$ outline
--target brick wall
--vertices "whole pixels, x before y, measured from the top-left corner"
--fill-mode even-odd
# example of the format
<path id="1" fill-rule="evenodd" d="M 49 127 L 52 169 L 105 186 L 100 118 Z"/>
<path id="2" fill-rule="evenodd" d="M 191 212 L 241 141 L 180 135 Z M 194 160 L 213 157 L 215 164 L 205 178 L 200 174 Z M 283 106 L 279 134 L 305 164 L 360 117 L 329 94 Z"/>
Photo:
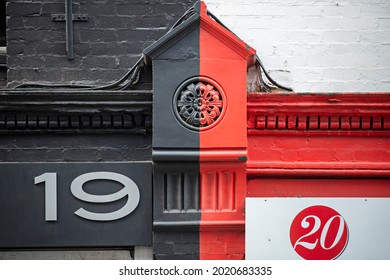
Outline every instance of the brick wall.
<path id="1" fill-rule="evenodd" d="M 88 22 L 74 22 L 74 51 L 75 55 L 73 60 L 67 60 L 65 38 L 65 22 L 52 22 L 52 14 L 65 14 L 65 0 L 38 0 L 34 1 L 22 0 L 10 0 L 7 4 L 7 32 L 8 68 L 8 79 L 10 88 L 25 81 L 32 82 L 75 83 L 101 85 L 120 78 L 138 59 L 144 48 L 162 36 L 183 13 L 193 4 L 194 0 L 175 1 L 171 0 L 73 0 L 73 14 L 88 14 Z M 146 78 L 144 87 L 149 87 L 150 79 Z"/>
<path id="2" fill-rule="evenodd" d="M 207 0 L 208 8 L 245 41 L 256 49 L 272 77 L 281 84 L 290 86 L 296 91 L 322 91 L 326 92 L 343 91 L 389 91 L 390 85 L 389 75 L 390 67 L 390 2 L 386 0 L 328 0 L 324 1 L 294 0 L 279 1 L 275 0 Z M 33 82 L 63 82 L 89 84 L 103 84 L 121 77 L 137 59 L 144 48 L 167 32 L 170 27 L 195 0 L 176 1 L 172 0 L 135 0 L 131 1 L 119 0 L 74 0 L 73 13 L 88 14 L 88 22 L 74 22 L 74 60 L 67 60 L 65 46 L 65 22 L 52 22 L 51 15 L 64 13 L 64 0 L 39 1 L 11 0 L 8 4 L 8 80 L 11 86 L 21 83 L 23 80 Z M 150 79 L 146 78 L 140 87 L 150 87 Z"/>
<path id="3" fill-rule="evenodd" d="M 295 91 L 302 92 L 308 91 L 312 92 L 359 91 L 390 91 L 390 2 L 386 0 L 283 0 L 207 0 L 208 8 L 231 29 L 245 41 L 256 49 L 264 64 L 273 78 L 281 84 L 291 86 Z"/>

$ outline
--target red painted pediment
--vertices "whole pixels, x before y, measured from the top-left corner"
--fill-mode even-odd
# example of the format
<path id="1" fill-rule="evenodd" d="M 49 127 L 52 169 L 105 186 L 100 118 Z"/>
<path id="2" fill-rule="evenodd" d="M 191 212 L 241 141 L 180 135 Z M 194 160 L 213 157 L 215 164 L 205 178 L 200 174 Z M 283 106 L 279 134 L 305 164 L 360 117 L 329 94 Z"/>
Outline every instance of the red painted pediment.
<path id="1" fill-rule="evenodd" d="M 181 22 L 149 47 L 144 50 L 144 54 L 150 59 L 187 59 L 193 57 L 197 54 L 201 57 L 206 57 L 236 59 L 244 59 L 248 61 L 248 66 L 253 63 L 256 51 L 239 38 L 211 14 L 207 10 L 206 4 L 202 1 L 198 1 L 195 5 L 189 17 Z M 206 38 L 207 44 L 200 42 Z"/>

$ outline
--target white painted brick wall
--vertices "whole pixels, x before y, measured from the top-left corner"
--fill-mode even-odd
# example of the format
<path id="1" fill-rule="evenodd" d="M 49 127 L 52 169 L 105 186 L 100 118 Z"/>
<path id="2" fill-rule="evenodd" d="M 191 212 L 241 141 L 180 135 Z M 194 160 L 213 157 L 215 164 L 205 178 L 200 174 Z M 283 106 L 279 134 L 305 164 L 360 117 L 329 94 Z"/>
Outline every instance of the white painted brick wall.
<path id="1" fill-rule="evenodd" d="M 266 68 L 273 78 L 281 84 L 292 87 L 294 91 L 305 92 L 367 92 L 390 91 L 390 0 L 235 0 L 205 0 L 209 10 L 242 39 L 256 49 Z"/>

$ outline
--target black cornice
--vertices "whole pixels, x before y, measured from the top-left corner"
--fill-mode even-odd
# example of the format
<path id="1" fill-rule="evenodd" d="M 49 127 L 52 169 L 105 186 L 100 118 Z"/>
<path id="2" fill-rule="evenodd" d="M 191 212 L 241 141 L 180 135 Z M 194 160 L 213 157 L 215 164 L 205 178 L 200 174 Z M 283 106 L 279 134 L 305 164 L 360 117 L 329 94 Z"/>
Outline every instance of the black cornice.
<path id="1" fill-rule="evenodd" d="M 74 91 L 76 90 L 12 90 L 0 91 L 0 134 L 25 133 L 117 133 L 146 134 L 151 131 L 152 97 L 152 91 L 94 91 L 90 90 Z"/>

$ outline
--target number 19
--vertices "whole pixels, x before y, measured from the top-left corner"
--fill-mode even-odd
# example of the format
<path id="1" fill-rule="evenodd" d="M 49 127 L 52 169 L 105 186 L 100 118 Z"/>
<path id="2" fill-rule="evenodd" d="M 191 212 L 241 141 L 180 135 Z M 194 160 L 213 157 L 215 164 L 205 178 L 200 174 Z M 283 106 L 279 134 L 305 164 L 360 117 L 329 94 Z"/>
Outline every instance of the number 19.
<path id="1" fill-rule="evenodd" d="M 139 203 L 140 199 L 140 193 L 138 188 L 134 181 L 123 175 L 112 172 L 91 172 L 80 175 L 72 181 L 70 188 L 72 194 L 80 200 L 92 203 L 108 203 L 116 201 L 128 196 L 128 199 L 125 205 L 121 208 L 115 211 L 107 213 L 96 213 L 80 208 L 74 212 L 77 216 L 88 220 L 99 221 L 110 221 L 120 219 L 128 215 L 135 210 Z M 45 189 L 45 221 L 57 221 L 57 173 L 45 173 L 34 178 L 34 185 L 44 183 Z M 87 193 L 83 190 L 83 186 L 85 183 L 94 180 L 109 180 L 121 183 L 124 187 L 122 189 L 115 193 L 104 195 L 95 195 Z"/>

